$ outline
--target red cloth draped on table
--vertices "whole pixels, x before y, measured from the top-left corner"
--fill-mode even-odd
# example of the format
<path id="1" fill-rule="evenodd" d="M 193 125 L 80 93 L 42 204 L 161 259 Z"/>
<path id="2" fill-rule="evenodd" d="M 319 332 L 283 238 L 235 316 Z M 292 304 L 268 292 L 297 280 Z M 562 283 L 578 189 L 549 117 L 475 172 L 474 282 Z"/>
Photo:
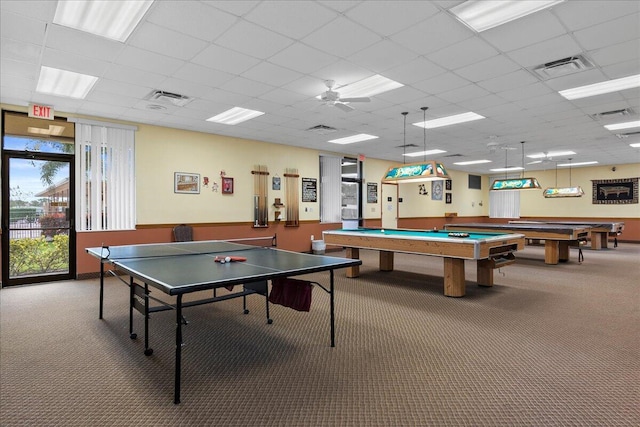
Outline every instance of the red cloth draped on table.
<path id="1" fill-rule="evenodd" d="M 281 278 L 276 278 L 272 280 L 272 288 L 269 297 L 270 303 L 278 304 L 300 311 L 310 311 L 313 285 L 308 281 L 283 277 Z"/>

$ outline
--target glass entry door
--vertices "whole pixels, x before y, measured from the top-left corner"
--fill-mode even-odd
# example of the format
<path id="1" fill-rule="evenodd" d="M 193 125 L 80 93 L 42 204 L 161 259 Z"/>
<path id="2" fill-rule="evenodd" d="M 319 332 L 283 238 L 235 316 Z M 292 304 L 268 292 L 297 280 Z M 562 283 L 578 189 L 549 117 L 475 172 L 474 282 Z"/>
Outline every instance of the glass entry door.
<path id="1" fill-rule="evenodd" d="M 2 163 L 2 286 L 75 278 L 75 247 L 74 216 L 73 155 L 62 150 L 45 148 L 55 146 L 51 141 L 11 136 L 5 133 L 3 140 Z M 41 151 L 30 151 L 35 146 Z"/>

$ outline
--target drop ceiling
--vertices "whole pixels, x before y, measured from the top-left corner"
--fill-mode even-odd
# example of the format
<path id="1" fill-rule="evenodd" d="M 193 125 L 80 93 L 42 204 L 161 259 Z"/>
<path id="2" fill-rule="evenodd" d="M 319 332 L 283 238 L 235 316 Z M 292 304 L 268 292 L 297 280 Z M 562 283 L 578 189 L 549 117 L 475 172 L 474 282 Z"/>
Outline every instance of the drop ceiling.
<path id="1" fill-rule="evenodd" d="M 616 136 L 626 132 L 606 130 L 603 125 L 640 119 L 640 88 L 570 101 L 559 95 L 557 91 L 640 73 L 640 1 L 570 1 L 478 34 L 457 21 L 448 11 L 460 1 L 156 1 L 125 44 L 52 24 L 57 1 L 0 1 L 0 103 L 22 106 L 32 103 L 52 105 L 58 114 L 71 113 L 250 139 L 332 152 L 403 162 L 403 153 L 422 150 L 425 144 L 423 129 L 410 124 L 424 120 L 421 107 L 427 106 L 426 120 L 472 111 L 487 118 L 473 122 L 426 130 L 426 148 L 447 150 L 433 158 L 456 170 L 490 175 L 490 168 L 505 167 L 505 147 L 520 149 L 522 140 L 527 154 L 571 150 L 573 163 L 597 160 L 601 166 L 640 162 L 640 150 L 628 145 L 640 141 L 640 135 Z M 325 80 L 335 80 L 337 88 L 376 74 L 401 82 L 405 86 L 371 97 L 370 103 L 351 103 L 356 110 L 349 112 L 325 105 L 315 97 L 326 91 Z M 84 100 L 38 94 L 35 90 L 41 65 L 97 76 L 99 80 Z M 232 126 L 214 123 L 205 120 L 236 106 L 264 112 L 263 116 Z M 566 65 L 566 73 L 539 73 L 538 66 L 578 55 L 592 65 L 584 69 Z M 326 141 L 361 133 L 379 136 L 373 140 L 344 145 L 331 144 Z M 155 90 L 190 98 L 184 106 L 148 97 Z M 455 167 L 452 162 L 488 159 L 491 163 Z M 552 161 L 527 165 L 527 170 L 551 168 Z M 521 166 L 520 151 L 511 151 L 509 163 Z M 335 128 L 330 134 L 308 130 L 317 126 Z M 406 133 L 403 128 L 403 111 L 408 111 Z M 624 109 L 628 115 L 601 114 Z"/>

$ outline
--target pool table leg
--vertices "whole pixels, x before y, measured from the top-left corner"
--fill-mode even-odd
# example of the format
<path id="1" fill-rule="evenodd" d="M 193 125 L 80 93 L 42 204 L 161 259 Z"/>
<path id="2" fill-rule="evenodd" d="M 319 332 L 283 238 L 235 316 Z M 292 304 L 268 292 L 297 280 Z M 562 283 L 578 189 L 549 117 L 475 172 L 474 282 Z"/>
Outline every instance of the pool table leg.
<path id="1" fill-rule="evenodd" d="M 606 249 L 608 245 L 608 233 L 597 232 L 591 231 L 591 248 L 595 250 Z"/>
<path id="2" fill-rule="evenodd" d="M 451 297 L 463 297 L 465 294 L 465 280 L 464 259 L 444 257 L 444 295 Z"/>
<path id="3" fill-rule="evenodd" d="M 394 252 L 386 251 L 379 251 L 379 271 L 393 271 L 394 267 Z"/>
<path id="4" fill-rule="evenodd" d="M 492 260 L 489 259 L 477 260 L 477 285 L 485 287 L 489 287 L 493 286 L 494 282 L 493 265 Z"/>
<path id="5" fill-rule="evenodd" d="M 559 241 L 555 240 L 551 240 L 547 239 L 545 242 L 545 263 L 554 265 L 558 264 L 560 256 L 559 245 Z"/>
<path id="6" fill-rule="evenodd" d="M 355 266 L 347 267 L 346 272 L 346 277 L 350 278 L 354 278 L 359 276 L 359 266 L 357 265 Z M 346 248 L 346 257 L 352 259 L 359 259 L 359 248 Z"/>
<path id="7" fill-rule="evenodd" d="M 559 244 L 559 261 L 562 262 L 568 262 L 569 260 L 570 242 L 568 241 L 560 241 Z"/>

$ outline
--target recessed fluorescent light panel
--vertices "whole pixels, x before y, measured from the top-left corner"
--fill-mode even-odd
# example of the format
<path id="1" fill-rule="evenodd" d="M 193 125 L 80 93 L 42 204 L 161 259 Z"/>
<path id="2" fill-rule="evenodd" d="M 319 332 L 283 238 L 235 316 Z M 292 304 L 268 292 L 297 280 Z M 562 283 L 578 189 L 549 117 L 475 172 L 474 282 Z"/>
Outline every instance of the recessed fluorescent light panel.
<path id="1" fill-rule="evenodd" d="M 477 32 L 481 32 L 498 26 L 550 7 L 556 4 L 563 2 L 565 0 L 533 0 L 535 1 L 513 0 L 509 1 L 505 0 L 489 1 L 491 0 L 469 0 L 450 9 L 450 11 L 458 19 L 466 25 Z"/>
<path id="2" fill-rule="evenodd" d="M 508 167 L 506 168 L 500 168 L 490 169 L 490 171 L 495 172 L 500 172 L 517 171 L 525 169 L 522 167 Z"/>
<path id="3" fill-rule="evenodd" d="M 264 112 L 242 108 L 240 107 L 235 107 L 222 113 L 207 119 L 207 121 L 230 125 L 235 125 L 240 123 L 265 114 Z"/>
<path id="4" fill-rule="evenodd" d="M 540 158 L 553 157 L 571 155 L 575 155 L 576 153 L 572 151 L 556 151 L 554 152 L 543 153 L 539 153 L 528 155 L 527 156 L 527 157 L 535 159 Z"/>
<path id="5" fill-rule="evenodd" d="M 611 131 L 616 130 L 632 128 L 636 127 L 640 127 L 640 121 L 631 121 L 633 122 L 628 122 L 615 124 L 607 125 L 603 126 L 607 129 Z"/>
<path id="6" fill-rule="evenodd" d="M 640 142 L 638 143 L 634 143 L 628 144 L 632 147 L 635 148 L 640 148 Z"/>
<path id="7" fill-rule="evenodd" d="M 121 42 L 125 41 L 133 31 L 145 14 L 154 0 L 117 1 L 59 0 L 57 6 L 53 23 L 77 29 Z"/>
<path id="8" fill-rule="evenodd" d="M 427 129 L 431 129 L 450 125 L 473 121 L 486 118 L 476 113 L 470 112 L 460 114 L 441 118 L 437 119 L 429 120 L 422 122 L 413 123 L 414 126 L 423 127 Z"/>
<path id="9" fill-rule="evenodd" d="M 438 149 L 434 149 L 432 150 L 422 151 L 418 152 L 408 153 L 402 154 L 407 157 L 412 157 L 427 156 L 437 154 L 446 153 L 446 151 Z"/>
<path id="10" fill-rule="evenodd" d="M 73 72 L 44 66 L 42 65 L 36 91 L 42 93 L 79 99 L 84 99 L 98 79 L 97 77 Z"/>
<path id="11" fill-rule="evenodd" d="M 640 74 L 630 76 L 589 85 L 582 86 L 570 89 L 559 91 L 559 94 L 569 100 L 578 99 L 598 95 L 625 90 L 633 88 L 640 87 Z"/>
<path id="12" fill-rule="evenodd" d="M 375 75 L 370 77 L 349 85 L 336 89 L 340 93 L 340 97 L 344 98 L 361 97 L 367 97 L 376 95 L 404 86 L 403 84 L 379 75 Z"/>
<path id="13" fill-rule="evenodd" d="M 378 137 L 379 136 L 375 136 L 366 134 L 359 134 L 348 137 L 346 137 L 337 139 L 329 140 L 328 142 L 332 143 L 341 144 L 349 144 L 368 140 L 377 139 Z"/>
<path id="14" fill-rule="evenodd" d="M 490 160 L 475 160 L 473 161 L 456 162 L 454 163 L 453 164 L 462 166 L 480 164 L 489 163 L 493 162 Z"/>
<path id="15" fill-rule="evenodd" d="M 587 161 L 587 162 L 567 163 L 563 164 L 559 164 L 556 166 L 561 167 L 565 167 L 580 166 L 596 164 L 599 162 L 595 161 Z"/>

